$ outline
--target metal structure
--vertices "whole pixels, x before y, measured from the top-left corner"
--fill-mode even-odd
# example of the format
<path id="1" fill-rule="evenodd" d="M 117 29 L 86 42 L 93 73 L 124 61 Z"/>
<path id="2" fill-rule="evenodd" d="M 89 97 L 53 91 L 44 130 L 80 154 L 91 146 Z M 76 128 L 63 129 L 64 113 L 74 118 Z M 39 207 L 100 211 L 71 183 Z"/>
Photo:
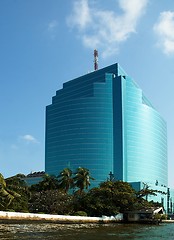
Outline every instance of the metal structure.
<path id="1" fill-rule="evenodd" d="M 98 70 L 98 52 L 95 48 L 94 53 L 94 69 L 95 71 Z"/>

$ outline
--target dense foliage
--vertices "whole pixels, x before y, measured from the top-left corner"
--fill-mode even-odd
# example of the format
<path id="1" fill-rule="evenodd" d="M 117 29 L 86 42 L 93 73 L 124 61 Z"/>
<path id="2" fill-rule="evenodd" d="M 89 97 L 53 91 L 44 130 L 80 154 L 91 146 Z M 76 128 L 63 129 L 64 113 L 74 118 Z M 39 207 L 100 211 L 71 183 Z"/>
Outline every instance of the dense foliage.
<path id="1" fill-rule="evenodd" d="M 146 184 L 141 191 L 136 192 L 128 182 L 110 180 L 102 183 L 97 187 L 88 190 L 90 184 L 90 180 L 94 180 L 94 178 L 90 176 L 89 170 L 85 168 L 79 167 L 74 174 L 69 168 L 63 169 L 57 177 L 45 174 L 42 181 L 37 184 L 28 187 L 24 181 L 24 175 L 19 174 L 10 178 L 5 179 L 1 173 L 0 176 L 0 210 L 6 210 L 26 212 L 43 213 L 73 215 L 77 215 L 100 216 L 105 215 L 109 216 L 114 215 L 119 212 L 122 212 L 154 206 L 160 206 L 160 204 L 146 201 L 146 196 L 151 195 L 156 195 L 157 191 L 150 189 Z"/>
<path id="2" fill-rule="evenodd" d="M 4 179 L 3 175 L 1 173 L 0 175 L 0 210 L 7 210 L 9 209 L 15 211 L 28 211 L 28 201 L 30 197 L 30 193 L 26 184 L 20 177 L 16 176 L 10 178 Z"/>
<path id="3" fill-rule="evenodd" d="M 45 190 L 47 191 L 33 192 L 32 194 L 29 203 L 29 211 L 35 213 L 40 213 L 65 215 L 69 215 L 73 213 L 73 196 L 59 190 Z"/>

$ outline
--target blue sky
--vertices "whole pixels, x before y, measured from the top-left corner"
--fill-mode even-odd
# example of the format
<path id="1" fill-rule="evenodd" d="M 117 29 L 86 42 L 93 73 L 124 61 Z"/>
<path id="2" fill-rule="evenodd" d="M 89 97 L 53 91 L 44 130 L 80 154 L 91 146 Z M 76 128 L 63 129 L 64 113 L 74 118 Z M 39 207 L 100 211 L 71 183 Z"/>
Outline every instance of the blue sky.
<path id="1" fill-rule="evenodd" d="M 93 49 L 97 48 L 99 52 L 99 68 L 118 62 L 125 70 L 138 84 L 167 122 L 168 128 L 169 185 L 174 187 L 174 144 L 174 68 L 174 0 L 99 0 L 36 0 L 0 0 L 0 7 L 0 80 L 1 84 L 0 93 L 0 107 L 1 111 L 0 118 L 0 171 L 6 177 L 19 173 L 27 174 L 32 171 L 44 170 L 45 106 L 51 104 L 51 98 L 64 82 L 89 72 L 93 70 Z"/>

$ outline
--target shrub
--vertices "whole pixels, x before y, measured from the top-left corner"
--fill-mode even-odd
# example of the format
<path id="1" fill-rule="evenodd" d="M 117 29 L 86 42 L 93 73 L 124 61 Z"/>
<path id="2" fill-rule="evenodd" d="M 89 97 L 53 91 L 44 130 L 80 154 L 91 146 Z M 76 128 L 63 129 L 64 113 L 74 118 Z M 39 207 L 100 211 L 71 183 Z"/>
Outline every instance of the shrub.
<path id="1" fill-rule="evenodd" d="M 158 220 L 156 219 L 161 220 L 166 220 L 167 219 L 167 215 L 163 214 L 158 214 L 158 213 L 154 215 L 154 219 L 155 219 Z"/>
<path id="2" fill-rule="evenodd" d="M 164 213 L 161 217 L 162 220 L 167 220 L 167 215 L 165 214 Z"/>
<path id="3" fill-rule="evenodd" d="M 87 213 L 83 211 L 78 211 L 73 214 L 75 216 L 87 216 Z"/>
<path id="4" fill-rule="evenodd" d="M 13 209 L 7 209 L 4 211 L 9 212 L 15 212 L 15 210 Z"/>

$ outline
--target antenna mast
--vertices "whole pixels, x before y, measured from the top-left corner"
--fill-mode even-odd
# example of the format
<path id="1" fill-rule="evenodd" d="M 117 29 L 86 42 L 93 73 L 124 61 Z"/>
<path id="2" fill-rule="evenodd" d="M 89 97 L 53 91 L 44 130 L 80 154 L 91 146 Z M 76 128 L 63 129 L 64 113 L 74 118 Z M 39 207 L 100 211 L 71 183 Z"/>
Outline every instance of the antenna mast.
<path id="1" fill-rule="evenodd" d="M 98 70 L 98 52 L 95 48 L 94 53 L 94 69 L 95 71 Z"/>

